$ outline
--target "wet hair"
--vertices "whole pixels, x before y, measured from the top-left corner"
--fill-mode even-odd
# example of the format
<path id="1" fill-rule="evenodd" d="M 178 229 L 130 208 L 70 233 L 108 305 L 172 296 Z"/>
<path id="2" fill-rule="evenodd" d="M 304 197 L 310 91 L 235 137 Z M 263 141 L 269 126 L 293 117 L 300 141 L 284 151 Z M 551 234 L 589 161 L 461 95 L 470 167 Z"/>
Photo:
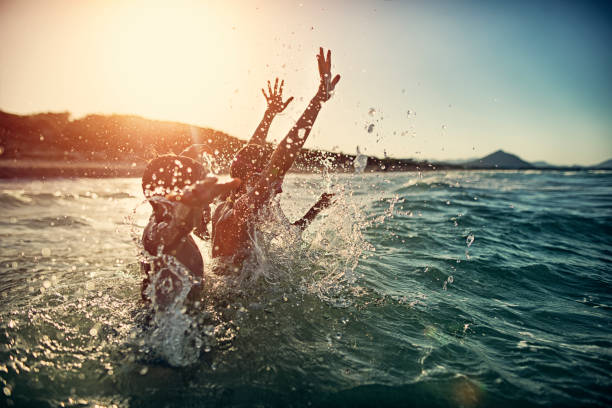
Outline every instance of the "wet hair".
<path id="1" fill-rule="evenodd" d="M 205 177 L 208 172 L 204 166 L 188 157 L 170 154 L 160 156 L 150 161 L 145 168 L 142 179 L 142 187 L 144 195 L 148 198 L 155 196 L 164 196 L 168 194 L 182 189 L 195 183 Z"/>
<path id="2" fill-rule="evenodd" d="M 269 159 L 270 155 L 269 149 L 263 146 L 254 144 L 248 144 L 239 151 L 232 162 L 230 169 L 230 176 L 233 178 L 239 178 L 245 182 L 255 174 L 263 171 Z"/>

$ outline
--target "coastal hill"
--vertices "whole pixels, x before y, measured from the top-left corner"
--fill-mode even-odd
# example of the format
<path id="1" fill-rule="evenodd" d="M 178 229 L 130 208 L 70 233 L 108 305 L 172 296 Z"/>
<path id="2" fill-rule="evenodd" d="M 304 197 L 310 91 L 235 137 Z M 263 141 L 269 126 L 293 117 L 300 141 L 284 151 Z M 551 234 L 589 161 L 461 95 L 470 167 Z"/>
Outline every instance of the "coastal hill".
<path id="1" fill-rule="evenodd" d="M 545 161 L 536 161 L 530 163 L 537 168 L 548 168 L 557 167 Z"/>
<path id="2" fill-rule="evenodd" d="M 499 150 L 480 159 L 465 163 L 464 166 L 468 168 L 485 168 L 490 169 L 494 168 L 505 169 L 530 169 L 535 167 L 534 165 L 523 160 L 513 154 L 507 153 L 501 150 Z"/>
<path id="3" fill-rule="evenodd" d="M 175 122 L 153 120 L 131 115 L 105 115 L 93 114 L 73 120 L 69 112 L 18 115 L 0 111 L 0 178 L 21 177 L 85 176 L 92 177 L 127 176 L 140 176 L 147 161 L 161 154 L 179 153 L 192 144 L 203 144 L 206 152 L 214 158 L 216 170 L 221 173 L 227 172 L 230 163 L 236 152 L 247 142 L 216 130 Z M 353 155 L 302 148 L 291 171 L 305 172 L 322 171 L 353 171 Z M 401 159 L 368 157 L 366 171 L 414 171 L 438 168 L 457 168 L 451 165 L 435 165 L 426 161 L 417 162 L 411 159 Z M 272 152 L 274 145 L 268 144 L 267 148 Z"/>
<path id="4" fill-rule="evenodd" d="M 246 141 L 213 129 L 174 122 L 152 120 L 132 115 L 107 115 L 93 114 L 73 120 L 69 112 L 18 115 L 0 111 L 0 178 L 29 177 L 71 177 L 80 176 L 93 177 L 140 176 L 148 160 L 161 154 L 178 153 L 195 143 L 204 145 L 204 149 L 214 160 L 214 170 L 219 173 L 227 172 L 232 159 Z M 384 158 L 368 157 L 365 171 L 415 171 L 465 169 L 500 169 L 578 170 L 582 167 L 562 167 L 549 165 L 544 162 L 528 163 L 515 155 L 499 150 L 480 159 L 465 161 L 449 161 L 445 163 L 436 163 L 405 158 Z M 329 171 L 352 172 L 355 155 L 302 148 L 292 168 L 293 172 L 312 172 Z M 612 169 L 612 159 L 585 169 Z M 267 147 L 271 153 L 275 146 L 268 143 Z"/>
<path id="5" fill-rule="evenodd" d="M 594 166 L 593 167 L 593 168 L 602 169 L 612 169 L 612 159 L 610 159 L 596 165 Z"/>

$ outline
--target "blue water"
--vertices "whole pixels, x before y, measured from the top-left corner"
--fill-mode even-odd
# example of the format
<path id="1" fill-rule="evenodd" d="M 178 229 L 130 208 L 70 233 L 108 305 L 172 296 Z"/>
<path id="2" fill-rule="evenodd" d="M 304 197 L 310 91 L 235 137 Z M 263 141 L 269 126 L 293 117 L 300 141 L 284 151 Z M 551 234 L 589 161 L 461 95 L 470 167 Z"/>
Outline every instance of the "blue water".
<path id="1" fill-rule="evenodd" d="M 287 179 L 281 205 L 290 220 L 298 218 L 324 189 L 336 192 L 337 202 L 300 237 L 272 218 L 257 235 L 258 254 L 236 282 L 206 272 L 205 292 L 196 311 L 181 310 L 165 321 L 165 331 L 151 329 L 145 307 L 140 303 L 139 236 L 149 214 L 136 179 L 17 180 L 0 182 L 0 405 L 31 406 L 296 406 L 435 406 L 448 407 L 551 406 L 612 406 L 612 172 L 521 172 L 487 171 L 351 175 L 292 175 Z M 209 264 L 208 243 L 199 242 Z"/>

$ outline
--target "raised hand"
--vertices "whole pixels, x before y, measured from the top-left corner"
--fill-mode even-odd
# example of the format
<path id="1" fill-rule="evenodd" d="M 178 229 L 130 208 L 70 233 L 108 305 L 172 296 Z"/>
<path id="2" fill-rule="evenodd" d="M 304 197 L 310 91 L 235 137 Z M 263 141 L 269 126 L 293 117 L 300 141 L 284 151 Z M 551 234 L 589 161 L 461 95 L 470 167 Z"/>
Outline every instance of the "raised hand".
<path id="1" fill-rule="evenodd" d="M 332 80 L 331 67 L 331 52 L 329 49 L 327 52 L 327 58 L 325 58 L 323 49 L 324 48 L 320 47 L 320 51 L 317 57 L 319 71 L 320 77 L 321 82 L 317 93 L 317 97 L 320 101 L 324 102 L 330 99 L 336 85 L 340 79 L 340 75 L 336 75 Z"/>
<path id="2" fill-rule="evenodd" d="M 267 111 L 274 114 L 277 114 L 282 112 L 294 98 L 292 97 L 288 98 L 284 103 L 282 100 L 282 95 L 284 83 L 284 80 L 282 80 L 278 88 L 278 83 L 279 79 L 277 77 L 274 85 L 274 89 L 272 89 L 270 81 L 268 81 L 268 95 L 262 87 L 262 92 L 267 102 L 268 107 Z"/>

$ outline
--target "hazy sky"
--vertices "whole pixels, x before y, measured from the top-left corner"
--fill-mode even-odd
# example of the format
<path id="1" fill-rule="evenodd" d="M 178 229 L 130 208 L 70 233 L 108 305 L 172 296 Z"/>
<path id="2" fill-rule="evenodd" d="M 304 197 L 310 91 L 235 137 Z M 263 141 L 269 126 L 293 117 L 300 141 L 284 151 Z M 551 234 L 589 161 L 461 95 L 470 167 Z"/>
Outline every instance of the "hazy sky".
<path id="1" fill-rule="evenodd" d="M 15 113 L 68 110 L 78 117 L 91 113 L 125 113 L 212 127 L 244 139 L 249 138 L 266 108 L 260 88 L 276 76 L 286 79 L 285 96 L 296 96 L 286 113 L 275 120 L 268 139 L 281 139 L 317 89 L 318 79 L 315 55 L 320 45 L 332 49 L 334 72 L 342 75 L 335 97 L 325 105 L 306 146 L 352 153 L 359 144 L 368 154 L 437 159 L 480 157 L 500 148 L 530 161 L 545 160 L 555 164 L 594 164 L 612 157 L 612 12 L 606 3 L 567 1 L 255 1 L 54 1 L 0 0 L 0 109 Z"/>

